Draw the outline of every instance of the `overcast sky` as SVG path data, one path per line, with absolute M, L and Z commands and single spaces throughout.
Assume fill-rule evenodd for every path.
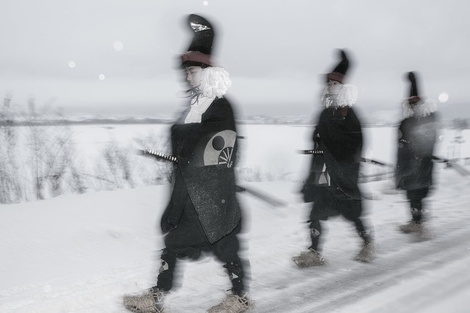
M 191 37 L 183 22 L 189 13 L 201 14 L 212 22 L 218 34 L 215 43 L 215 54 L 219 64 L 225 67 L 231 74 L 233 85 L 229 92 L 241 115 L 309 115 L 319 107 L 319 94 L 323 86 L 323 75 L 332 69 L 338 61 L 335 49 L 344 48 L 349 50 L 352 64 L 348 73 L 348 82 L 357 85 L 359 92 L 357 107 L 366 114 L 386 114 L 399 108 L 401 100 L 408 94 L 409 86 L 403 79 L 404 73 L 411 70 L 419 72 L 421 92 L 424 96 L 438 100 L 446 92 L 449 100 L 438 105 L 443 112 L 458 112 L 470 117 L 470 3 L 460 0 L 435 1 L 391 0 L 333 0 L 323 1 L 301 0 L 65 0 L 2 0 L 0 6 L 0 92 L 2 97 L 11 96 L 15 105 L 25 107 L 29 99 L 34 99 L 37 106 L 60 107 L 67 114 L 85 114 L 170 116 L 178 110 L 183 100 L 178 96 L 183 87 L 179 73 L 175 69 L 175 57 L 188 47 Z

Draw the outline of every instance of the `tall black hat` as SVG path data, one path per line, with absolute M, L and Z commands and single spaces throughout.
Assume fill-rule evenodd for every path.
M 421 99 L 419 95 L 418 88 L 416 80 L 416 76 L 414 72 L 409 72 L 407 75 L 407 77 L 410 82 L 410 91 L 408 101 L 410 104 L 414 104 L 420 101 Z
M 181 56 L 182 60 L 182 67 L 193 66 L 198 66 L 205 67 L 212 66 L 211 56 L 214 37 L 214 29 L 210 22 L 201 16 L 194 14 L 188 16 L 187 22 L 193 34 L 193 39 L 187 51 Z
M 347 71 L 349 67 L 349 60 L 347 56 L 345 51 L 340 49 L 339 51 L 340 61 L 337 65 L 331 72 L 327 74 L 327 80 L 333 80 L 338 82 L 343 83 Z

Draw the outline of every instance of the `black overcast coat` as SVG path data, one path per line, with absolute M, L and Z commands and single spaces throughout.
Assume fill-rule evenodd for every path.
M 234 170 L 236 150 L 236 130 L 233 112 L 230 103 L 224 98 L 216 98 L 203 115 L 200 123 L 184 124 L 185 112 L 180 120 L 171 127 L 171 140 L 173 155 L 177 156 L 179 161 L 175 171 L 175 180 L 170 200 L 161 220 L 162 231 L 165 233 L 178 226 L 182 215 L 185 209 L 195 210 L 199 219 L 193 222 L 201 225 L 195 225 L 194 229 L 202 228 L 209 242 L 213 243 L 234 230 L 241 220 L 241 211 L 236 197 L 235 178 Z M 192 206 L 187 205 L 189 199 Z
M 396 182 L 396 188 L 404 190 L 413 190 L 430 187 L 433 183 L 433 163 L 432 159 L 437 136 L 436 117 L 435 112 L 425 117 L 409 117 L 401 121 L 398 130 L 398 144 L 397 161 L 395 174 Z
M 358 180 L 363 140 L 361 123 L 352 108 L 348 108 L 348 114 L 343 117 L 338 110 L 331 108 L 326 108 L 321 113 L 313 135 L 313 140 L 316 148 L 323 151 L 323 155 L 315 155 L 312 160 L 310 175 L 302 190 L 305 200 L 314 202 L 311 218 L 316 218 L 320 219 L 335 214 L 331 210 L 344 214 L 349 209 L 356 211 L 354 215 L 359 215 L 361 210 L 360 201 L 362 197 L 358 184 Z M 324 164 L 329 177 L 329 183 L 325 183 Z

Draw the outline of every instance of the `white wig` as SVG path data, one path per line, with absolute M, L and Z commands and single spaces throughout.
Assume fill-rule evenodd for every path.
M 412 106 L 409 103 L 408 99 L 407 99 L 402 102 L 403 110 L 403 114 L 405 118 L 413 117 L 414 116 L 418 118 L 428 116 L 434 112 L 437 111 L 437 104 L 434 100 L 430 99 L 422 100 L 418 103 Z
M 200 94 L 205 97 L 211 98 L 224 96 L 232 83 L 229 73 L 225 69 L 221 67 L 208 67 L 203 69 L 200 78 L 200 84 L 198 87 Z
M 357 86 L 350 84 L 342 84 L 337 94 L 333 96 L 328 95 L 328 87 L 325 87 L 321 95 L 321 103 L 325 105 L 326 108 L 332 107 L 350 107 L 357 102 L 358 96 Z

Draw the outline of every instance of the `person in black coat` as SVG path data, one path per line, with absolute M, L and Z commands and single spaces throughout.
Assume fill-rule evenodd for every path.
M 424 210 L 423 203 L 423 199 L 427 197 L 433 185 L 433 154 L 437 137 L 437 119 L 436 115 L 437 105 L 432 99 L 425 99 L 419 95 L 415 72 L 408 72 L 407 77 L 410 83 L 410 96 L 403 102 L 404 114 L 405 118 L 400 123 L 398 129 L 398 139 L 397 160 L 395 173 L 396 185 L 397 189 L 406 191 L 406 196 L 409 202 L 412 220 L 408 223 L 400 226 L 400 230 L 405 233 L 416 233 L 424 239 L 430 239 L 430 232 L 423 223 L 425 220 L 423 214 Z
M 237 131 L 232 106 L 224 95 L 231 84 L 228 72 L 223 68 L 214 66 L 211 54 L 214 32 L 213 26 L 203 17 L 193 14 L 188 17 L 188 23 L 194 35 L 193 40 L 187 52 L 181 56 L 181 67 L 190 86 L 191 103 L 171 128 L 171 140 L 172 154 L 178 159 L 174 169 L 174 183 L 169 203 L 161 218 L 161 228 L 164 235 L 165 247 L 161 256 L 162 263 L 156 285 L 143 295 L 124 297 L 124 303 L 126 308 L 134 312 L 163 312 L 165 295 L 173 288 L 175 271 L 179 259 L 198 259 L 203 252 L 210 252 L 221 262 L 227 271 L 232 286 L 230 294 L 219 304 L 211 308 L 208 312 L 245 312 L 253 303 L 247 294 L 246 271 L 247 262 L 239 257 L 240 242 L 237 236 L 241 230 L 242 214 L 236 195 L 235 174 L 234 170 L 237 151 Z
M 372 235 L 361 217 L 363 209 L 362 204 L 362 195 L 358 185 L 358 180 L 363 140 L 361 123 L 352 106 L 357 99 L 357 91 L 354 85 L 342 84 L 350 63 L 345 51 L 340 50 L 341 60 L 331 73 L 327 74 L 327 86 L 324 91 L 321 98 L 324 108 L 319 117 L 313 134 L 314 152 L 309 176 L 302 189 L 305 202 L 313 202 L 310 218 L 310 229 L 311 245 L 308 250 L 293 258 L 294 262 L 300 267 L 305 267 L 324 264 L 324 260 L 321 254 L 322 248 L 323 222 L 330 217 L 340 215 L 353 223 L 359 236 L 362 240 L 363 246 L 356 259 L 361 261 L 368 262 L 372 260 L 374 248 Z

